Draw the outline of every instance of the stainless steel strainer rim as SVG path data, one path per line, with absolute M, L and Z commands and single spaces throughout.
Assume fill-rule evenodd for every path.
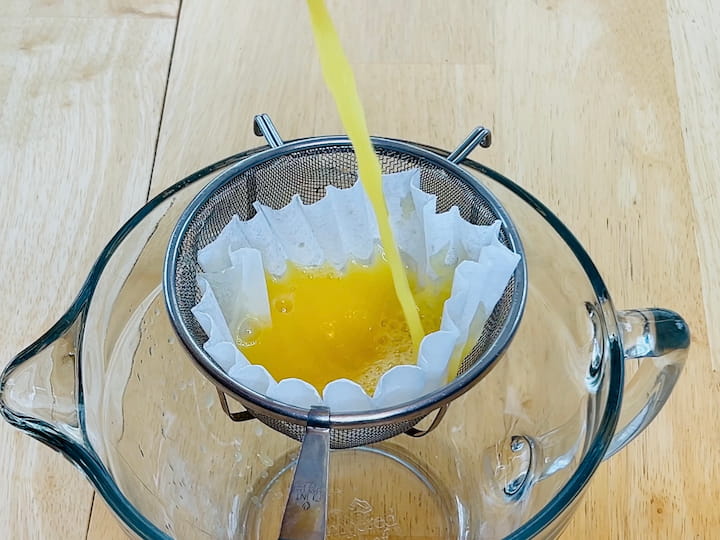
M 296 152 L 329 147 L 352 148 L 349 139 L 341 136 L 323 136 L 299 139 L 259 152 L 229 168 L 204 187 L 183 212 L 171 236 L 164 263 L 163 280 L 165 302 L 171 322 L 182 343 L 199 369 L 223 392 L 231 396 L 250 409 L 259 409 L 273 418 L 303 425 L 307 424 L 310 409 L 305 409 L 282 403 L 243 386 L 232 379 L 220 366 L 216 364 L 197 342 L 190 337 L 190 332 L 181 316 L 177 298 L 176 272 L 178 255 L 183 237 L 197 211 L 207 200 L 211 194 L 246 170 L 272 159 Z M 514 275 L 515 283 L 510 311 L 499 334 L 481 358 L 465 372 L 439 389 L 410 402 L 377 410 L 330 414 L 329 425 L 331 429 L 349 429 L 382 425 L 430 413 L 455 399 L 470 389 L 488 373 L 510 343 L 516 331 L 525 306 L 527 290 L 527 268 L 524 262 L 517 266 Z M 512 250 L 523 256 L 522 244 L 514 224 L 494 195 L 470 174 L 452 161 L 412 143 L 389 138 L 373 137 L 372 142 L 376 148 L 419 157 L 450 172 L 492 205 L 493 210 L 501 219 Z

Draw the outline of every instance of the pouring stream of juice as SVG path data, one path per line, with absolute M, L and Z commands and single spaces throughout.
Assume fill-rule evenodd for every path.
M 382 187 L 381 167 L 369 137 L 363 110 L 356 87 L 352 70 L 342 48 L 341 44 L 323 0 L 307 0 L 313 31 L 326 84 L 334 99 L 342 122 L 356 154 L 360 179 L 374 209 L 377 219 L 381 242 L 391 270 L 395 291 L 402 308 L 416 352 L 424 335 L 420 317 L 397 246 L 394 240 L 384 199 Z

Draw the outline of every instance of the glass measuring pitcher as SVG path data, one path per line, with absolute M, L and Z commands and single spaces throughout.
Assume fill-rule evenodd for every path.
M 524 244 L 528 270 L 528 293 L 524 317 L 508 350 L 492 371 L 473 389 L 452 403 L 441 424 L 429 435 L 420 439 L 401 435 L 377 445 L 331 452 L 327 530 L 329 538 L 553 538 L 561 532 L 595 468 L 643 430 L 665 403 L 681 370 L 689 344 L 689 329 L 676 313 L 659 309 L 616 311 L 595 266 L 574 237 L 548 209 L 509 179 L 467 158 L 461 164 L 492 191 L 512 217 Z M 74 304 L 55 326 L 13 360 L 0 378 L 0 409 L 7 421 L 62 453 L 85 474 L 130 534 L 148 538 L 277 538 L 299 444 L 257 422 L 232 423 L 220 407 L 215 387 L 199 373 L 175 336 L 163 304 L 160 276 L 169 235 L 183 209 L 217 172 L 263 149 L 257 148 L 209 166 L 169 188 L 147 204 L 114 236 L 102 253 Z M 639 370 L 626 382 L 623 363 L 630 358 L 642 359 Z M 424 147 L 446 158 L 446 151 Z

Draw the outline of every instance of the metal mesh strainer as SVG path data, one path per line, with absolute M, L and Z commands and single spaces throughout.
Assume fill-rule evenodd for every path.
M 443 212 L 457 205 L 463 218 L 471 223 L 489 225 L 499 218 L 502 223 L 500 239 L 506 246 L 521 255 L 521 261 L 473 349 L 461 364 L 456 378 L 443 388 L 409 403 L 379 411 L 334 414 L 326 410 L 305 410 L 289 406 L 243 387 L 228 376 L 201 348 L 207 337 L 190 311 L 201 299 L 195 276 L 200 270 L 196 253 L 215 239 L 235 213 L 242 220 L 251 219 L 255 213 L 253 201 L 278 209 L 289 203 L 293 194 L 299 194 L 304 203 L 313 203 L 323 196 L 327 185 L 348 189 L 355 181 L 357 172 L 354 152 L 348 140 L 340 137 L 320 137 L 283 143 L 267 115 L 256 117 L 256 133 L 265 135 L 271 147 L 231 167 L 203 189 L 182 215 L 171 238 L 166 258 L 164 275 L 165 297 L 171 320 L 179 336 L 200 368 L 218 388 L 224 410 L 235 420 L 244 420 L 253 417 L 296 440 L 303 440 L 310 428 L 327 429 L 331 448 L 347 448 L 374 443 L 405 432 L 418 436 L 427 432 L 439 421 L 448 403 L 469 389 L 494 363 L 512 338 L 521 317 L 526 293 L 526 266 L 517 232 L 509 217 L 493 195 L 457 164 L 478 144 L 488 147 L 490 134 L 485 128 L 478 128 L 446 159 L 409 143 L 388 139 L 373 139 L 384 174 L 418 168 L 421 174 L 421 189 L 437 196 L 437 212 Z M 440 411 L 432 427 L 424 432 L 412 428 L 433 409 Z M 244 405 L 246 413 L 230 413 L 224 394 L 229 394 Z

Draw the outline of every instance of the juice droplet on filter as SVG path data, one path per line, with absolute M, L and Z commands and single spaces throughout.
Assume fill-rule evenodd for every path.
M 236 334 L 237 335 L 236 342 L 239 348 L 254 346 L 258 341 L 263 328 L 268 326 L 258 319 L 253 317 L 246 317 L 241 321 Z
M 411 197 L 409 195 L 400 200 L 400 204 L 403 218 L 406 219 L 410 218 L 416 212 L 414 204 Z

